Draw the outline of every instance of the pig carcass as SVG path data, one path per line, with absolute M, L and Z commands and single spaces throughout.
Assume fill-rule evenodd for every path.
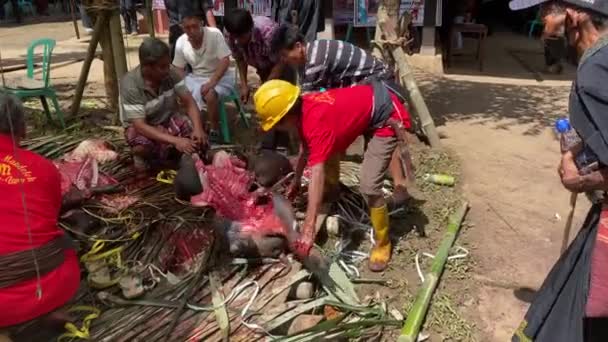
M 208 206 L 214 208 L 217 216 L 226 220 L 222 232 L 228 242 L 231 254 L 236 256 L 257 257 L 277 257 L 285 248 L 285 232 L 279 219 L 274 213 L 270 194 L 266 193 L 260 189 L 253 191 L 255 179 L 254 174 L 246 169 L 245 163 L 241 160 L 224 152 L 216 153 L 211 164 L 206 166 L 199 158 L 194 157 L 194 162 L 202 187 L 202 193 L 191 197 L 191 203 L 196 206 Z
M 71 206 L 76 206 L 104 188 L 108 189 L 119 182 L 109 176 L 99 171 L 99 164 L 115 160 L 118 156 L 116 152 L 110 149 L 109 145 L 105 141 L 96 139 L 82 141 L 73 151 L 54 163 L 61 175 L 61 191 L 64 198 L 64 203 L 72 201 Z M 131 196 L 119 195 L 99 195 L 98 200 L 108 207 L 109 211 L 119 211 L 124 209 L 135 202 L 137 199 Z

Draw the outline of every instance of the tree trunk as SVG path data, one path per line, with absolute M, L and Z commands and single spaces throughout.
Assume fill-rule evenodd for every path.
M 102 55 L 104 66 L 104 83 L 106 91 L 106 96 L 109 100 L 110 110 L 114 111 L 118 109 L 118 84 L 114 59 L 114 55 L 112 47 L 112 41 L 110 31 L 109 21 L 103 28 L 101 33 L 100 42 L 102 49 Z
M 78 113 L 89 73 L 92 62 L 95 56 L 96 49 L 99 42 L 102 31 L 107 27 L 107 17 L 104 13 L 96 17 L 97 18 L 88 48 L 86 57 L 84 61 L 76 88 L 71 108 L 71 112 L 72 116 L 76 116 Z
M 440 140 L 430 113 L 416 83 L 412 69 L 407 60 L 405 51 L 402 45 L 392 44 L 386 44 L 381 48 L 389 50 L 395 62 L 396 67 L 399 73 L 399 78 L 401 85 L 407 89 L 411 110 L 413 115 L 419 117 L 421 128 L 432 147 L 440 147 Z M 375 40 L 395 41 L 399 38 L 398 31 L 399 14 L 400 0 L 382 0 L 379 7 L 377 15 L 377 23 Z M 381 57 L 381 51 L 375 46 L 373 54 L 377 57 Z

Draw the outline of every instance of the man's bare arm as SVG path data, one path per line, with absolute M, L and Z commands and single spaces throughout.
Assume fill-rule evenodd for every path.
M 278 79 L 282 76 L 283 71 L 286 66 L 282 63 L 280 62 L 276 64 L 275 64 L 271 70 L 267 80 Z
M 181 79 L 183 79 L 185 78 L 187 74 L 185 66 L 184 68 L 173 65 L 173 70 L 175 70 L 178 75 Z
M 217 27 L 217 25 L 214 14 L 212 9 L 208 9 L 210 10 L 207 10 L 206 15 L 207 23 L 209 27 Z
M 201 116 L 197 105 L 194 99 L 189 91 L 179 91 L 177 93 L 180 99 L 180 100 L 192 122 L 194 132 L 203 132 Z
M 241 83 L 246 85 L 247 83 L 248 64 L 246 62 L 243 58 L 239 58 L 238 56 L 235 56 L 235 58 L 238 70 Z
M 315 238 L 315 231 L 316 221 L 322 202 L 324 189 L 325 179 L 324 163 L 320 163 L 312 166 L 312 177 L 308 192 L 308 203 L 304 225 L 304 230 L 303 234 L 313 242 Z
M 219 64 L 216 70 L 212 76 L 209 80 L 209 84 L 210 82 L 214 87 L 217 85 L 228 69 L 230 65 L 230 61 L 229 57 L 225 57 L 221 59 Z

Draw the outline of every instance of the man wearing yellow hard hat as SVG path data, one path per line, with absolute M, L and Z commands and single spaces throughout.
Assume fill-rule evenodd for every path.
M 393 154 L 400 144 L 405 144 L 405 130 L 411 126 L 409 114 L 397 97 L 379 82 L 371 84 L 330 90 L 302 95 L 298 87 L 282 80 L 272 80 L 263 84 L 254 95 L 255 106 L 263 130 L 267 131 L 275 127 L 280 130 L 297 130 L 301 141 L 301 146 L 305 152 L 298 162 L 294 184 L 300 184 L 302 173 L 306 163 L 312 168 L 312 176 L 308 191 L 308 205 L 305 221 L 301 231 L 302 237 L 293 248 L 296 254 L 301 257 L 308 255 L 315 238 L 315 225 L 323 197 L 327 164 L 333 157 L 342 153 L 361 135 L 368 133 L 372 136 L 365 153 L 361 171 L 360 192 L 365 195 L 369 206 L 375 244 L 371 252 L 369 266 L 371 271 L 381 271 L 385 269 L 391 257 L 391 243 L 389 237 L 388 211 L 382 192 L 382 183 Z

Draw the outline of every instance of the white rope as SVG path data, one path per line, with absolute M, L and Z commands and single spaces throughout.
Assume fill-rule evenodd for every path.
M 422 272 L 419 260 L 419 255 L 421 254 L 426 257 L 433 259 L 435 257 L 434 255 L 429 253 L 424 252 L 422 253 L 416 253 L 415 258 L 415 263 L 417 272 L 420 279 L 423 284 L 425 280 L 424 274 Z M 450 261 L 452 260 L 466 258 L 469 254 L 470 253 L 466 248 L 459 246 L 454 250 L 461 253 L 454 254 L 450 256 L 448 256 L 447 260 Z

